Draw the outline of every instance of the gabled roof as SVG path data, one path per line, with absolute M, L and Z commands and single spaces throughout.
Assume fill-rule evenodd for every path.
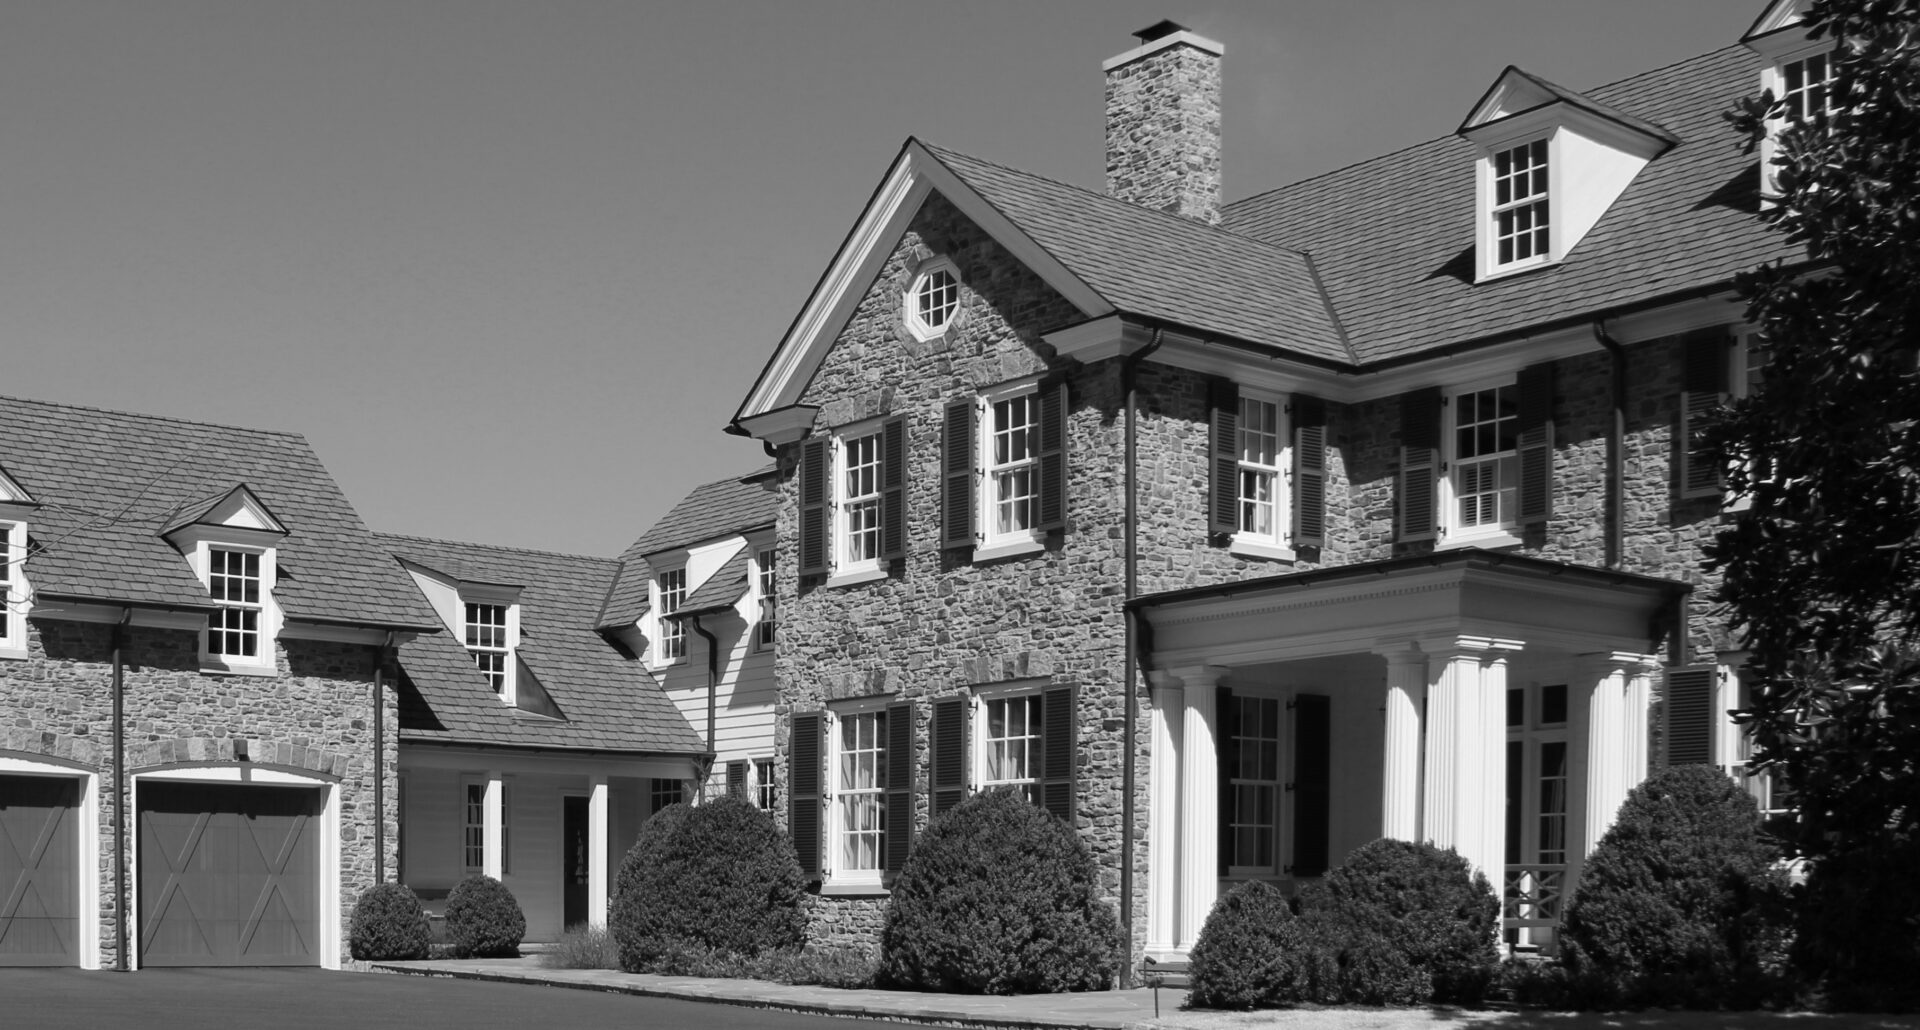
M 1474 130 L 1552 103 L 1561 102 L 1669 145 L 1679 143 L 1679 138 L 1660 126 L 1541 78 L 1510 64 L 1476 103 L 1456 133 L 1463 136 Z
M 39 503 L 11 474 L 4 466 L 0 464 L 0 503 L 4 503 L 34 507 Z
M 1743 43 L 1798 24 L 1804 19 L 1806 0 L 1773 0 L 1762 12 L 1742 37 Z
M 747 591 L 750 560 L 749 549 L 743 547 L 707 579 L 672 614 L 676 616 L 706 614 L 733 607 Z
M 714 481 L 697 487 L 631 545 L 619 558 L 622 567 L 617 581 L 606 595 L 596 627 L 604 629 L 630 625 L 648 610 L 652 568 L 646 557 L 691 546 L 705 541 L 740 535 L 773 526 L 778 510 L 778 497 L 765 481 L 774 468 L 767 466 L 748 474 Z
M 257 524 L 245 527 L 283 535 L 288 531 L 285 526 L 245 483 L 240 483 L 206 497 L 181 504 L 177 513 L 164 523 L 158 533 L 164 537 L 190 525 L 237 525 L 233 522 L 223 520 L 219 513 L 224 509 L 247 517 L 243 519 Z
M 401 735 L 403 741 L 652 753 L 703 754 L 705 745 L 639 661 L 629 658 L 593 629 L 598 607 L 619 568 L 615 560 L 380 533 L 376 539 L 393 553 L 439 571 L 458 567 L 462 581 L 522 585 L 518 596 L 520 637 L 515 657 L 531 671 L 565 717 L 557 720 L 504 705 L 453 633 L 418 638 L 399 649 L 404 680 Z
M 14 398 L 0 398 L 0 416 L 10 469 L 32 485 L 40 505 L 28 524 L 32 544 L 26 571 L 40 597 L 187 609 L 208 608 L 212 602 L 182 555 L 159 534 L 184 508 L 217 494 L 225 498 L 242 481 L 289 529 L 276 545 L 280 577 L 273 595 L 289 619 L 402 629 L 438 630 L 440 624 L 412 583 L 380 547 L 303 437 L 290 433 L 239 428 Z

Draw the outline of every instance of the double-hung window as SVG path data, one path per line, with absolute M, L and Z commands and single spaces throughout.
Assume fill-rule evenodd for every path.
M 1448 513 L 1450 536 L 1459 539 L 1511 530 L 1517 519 L 1516 503 L 1519 474 L 1518 447 L 1518 408 L 1515 388 L 1512 383 L 1460 391 L 1452 396 L 1451 407 L 1447 485 L 1452 489 Z
M 1272 875 L 1279 860 L 1278 835 L 1281 788 L 1281 703 L 1279 698 L 1234 694 L 1229 702 L 1235 706 L 1235 718 L 1229 721 L 1233 734 L 1228 782 L 1232 795 L 1228 801 L 1233 818 L 1226 837 L 1232 843 L 1225 863 L 1233 875 Z
M 1567 737 L 1569 694 L 1565 684 L 1509 688 L 1506 700 L 1507 709 L 1504 912 L 1506 940 L 1517 945 L 1550 946 L 1563 911 L 1569 848 L 1570 751 Z
M 758 619 L 754 632 L 755 649 L 771 648 L 776 643 L 777 625 L 777 599 L 775 573 L 776 551 L 770 547 L 756 550 L 754 560 L 754 577 Z
M 674 804 L 682 803 L 685 799 L 684 782 L 676 778 L 660 778 L 656 777 L 649 780 L 649 817 Z
M 757 806 L 763 810 L 772 811 L 777 800 L 774 764 L 771 759 L 757 759 L 752 762 L 754 781 L 754 800 Z
M 836 880 L 847 882 L 880 881 L 886 839 L 887 741 L 887 710 L 875 707 L 835 713 L 831 768 L 833 796 L 831 857 Z
M 217 607 L 209 616 L 205 650 L 209 656 L 247 663 L 258 663 L 262 657 L 261 625 L 264 608 L 262 581 L 262 554 L 258 551 L 233 549 L 215 546 L 208 549 L 209 574 L 208 579 L 209 594 Z
M 464 802 L 463 852 L 465 869 L 469 872 L 482 872 L 485 867 L 486 782 L 475 780 L 464 783 Z M 510 874 L 510 804 L 509 785 L 502 781 L 499 786 L 500 812 L 500 859 L 502 876 Z
M 477 667 L 496 692 L 504 692 L 507 685 L 507 670 L 510 657 L 508 630 L 508 606 L 504 604 L 466 602 L 464 625 L 465 643 Z
M 1800 59 L 1783 63 L 1780 69 L 1780 98 L 1784 105 L 1784 118 L 1793 123 L 1816 121 L 1833 111 L 1830 86 L 1832 76 L 1830 56 L 1825 53 L 1815 53 Z
M 26 529 L 24 523 L 0 520 L 0 654 L 12 657 L 25 657 L 27 644 L 25 575 L 23 571 L 26 552 Z M 0 501 L 6 497 L 0 493 Z
M 683 568 L 659 572 L 656 582 L 660 665 L 682 661 L 686 656 L 686 630 L 681 620 L 669 617 L 684 604 L 687 592 L 686 570 Z
M 986 400 L 987 461 L 984 512 L 988 546 L 1020 539 L 1031 539 L 1037 524 L 1036 500 L 1038 483 L 1037 398 L 1031 390 Z
M 1492 237 L 1495 250 L 1494 268 L 1499 269 L 1530 264 L 1545 260 L 1551 252 L 1548 140 L 1542 138 L 1495 151 L 1492 157 Z
M 870 571 L 879 568 L 882 551 L 882 474 L 883 438 L 876 426 L 872 431 L 838 437 L 838 469 L 836 503 L 838 553 L 836 557 L 836 570 L 844 573 Z
M 1238 443 L 1238 531 L 1235 536 L 1237 542 L 1282 547 L 1288 523 L 1287 503 L 1289 495 L 1284 468 L 1285 446 L 1282 405 L 1277 401 L 1243 393 L 1239 396 Z
M 840 428 L 802 441 L 797 471 L 799 502 L 797 571 L 803 582 L 825 576 L 829 586 L 844 586 L 884 578 L 890 571 L 890 563 L 905 556 L 907 528 L 905 490 L 907 447 L 907 418 L 899 415 Z M 764 573 L 771 585 L 771 563 L 766 564 Z
M 1039 691 L 1003 695 L 981 695 L 978 702 L 981 731 L 979 770 L 975 781 L 982 790 L 1004 787 L 1012 789 L 1030 803 L 1036 803 L 1042 760 L 1044 709 Z

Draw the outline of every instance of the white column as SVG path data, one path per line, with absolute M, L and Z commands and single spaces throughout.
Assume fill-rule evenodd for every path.
M 1427 757 L 1423 785 L 1423 833 L 1437 846 L 1454 848 L 1499 889 L 1504 871 L 1505 733 L 1506 653 L 1521 646 L 1516 642 L 1476 638 L 1459 638 L 1429 645 Z
M 483 799 L 483 874 L 499 881 L 503 875 L 503 829 L 505 825 L 503 775 L 497 771 L 489 771 Z
M 1150 771 L 1150 809 L 1148 823 L 1148 861 L 1149 883 L 1147 951 L 1156 957 L 1173 953 L 1178 943 L 1178 856 L 1180 805 L 1180 746 L 1184 715 L 1184 694 L 1179 680 L 1166 674 L 1152 674 L 1152 713 Z
M 1626 713 L 1628 705 L 1628 664 L 1638 656 L 1610 653 L 1591 656 L 1588 669 L 1593 682 L 1589 696 L 1585 778 L 1585 823 L 1581 854 L 1589 855 L 1612 823 L 1633 782 L 1629 769 L 1631 745 L 1626 732 Z
M 1659 664 L 1658 655 L 1640 655 L 1639 661 L 1626 670 L 1627 683 L 1625 709 L 1622 731 L 1628 746 L 1625 771 L 1629 790 L 1646 779 L 1648 774 L 1649 726 L 1652 675 Z
M 1420 841 L 1421 709 L 1426 697 L 1427 679 L 1426 655 L 1414 648 L 1384 652 L 1388 667 L 1384 706 L 1383 789 L 1381 804 L 1381 836 L 1406 841 Z
M 1218 790 L 1219 772 L 1215 736 L 1217 721 L 1215 689 L 1223 670 L 1204 666 L 1172 670 L 1184 683 L 1185 714 L 1182 729 L 1180 801 L 1180 927 L 1177 946 L 1184 951 L 1192 948 L 1218 894 Z
M 609 789 L 606 775 L 593 775 L 591 779 L 591 787 L 588 804 L 588 916 L 589 924 L 598 928 L 605 928 L 608 911 L 608 834 Z
M 1508 684 L 1508 657 L 1519 646 L 1510 642 L 1493 642 L 1483 656 L 1480 674 L 1479 753 L 1482 760 L 1480 779 L 1480 820 L 1474 853 L 1467 855 L 1487 876 L 1497 895 L 1504 890 L 1506 811 L 1506 743 L 1506 703 Z

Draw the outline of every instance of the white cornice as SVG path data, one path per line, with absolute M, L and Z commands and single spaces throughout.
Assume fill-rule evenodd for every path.
M 1224 49 L 1223 44 L 1199 35 L 1189 30 L 1182 30 L 1159 38 L 1110 58 L 1102 63 L 1102 72 L 1110 72 L 1115 69 L 1176 45 L 1188 45 L 1217 57 L 1223 55 Z

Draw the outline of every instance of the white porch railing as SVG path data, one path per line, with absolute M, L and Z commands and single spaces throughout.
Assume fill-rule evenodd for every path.
M 1516 950 L 1553 950 L 1564 910 L 1567 869 L 1566 864 L 1507 865 L 1504 880 L 1502 923 L 1504 939 Z

